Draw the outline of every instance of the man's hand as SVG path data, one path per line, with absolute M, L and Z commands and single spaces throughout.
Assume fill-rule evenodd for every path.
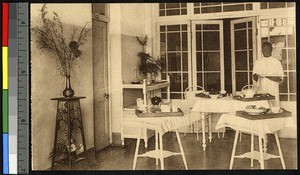
M 255 81 L 258 81 L 258 77 L 260 77 L 256 74 L 255 74 L 252 76 Z

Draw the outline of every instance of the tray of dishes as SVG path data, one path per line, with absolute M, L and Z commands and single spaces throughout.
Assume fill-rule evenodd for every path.
M 172 112 L 171 110 L 168 112 L 163 112 L 157 107 L 153 107 L 155 108 L 151 108 L 148 110 L 143 110 L 137 109 L 135 110 L 135 114 L 139 117 L 174 117 L 183 116 L 184 114 L 180 108 L 172 108 Z
M 270 109 L 265 109 L 261 108 L 263 109 L 247 109 L 243 111 L 236 111 L 236 116 L 237 116 L 248 119 L 253 120 L 269 119 L 276 118 L 291 117 L 292 115 L 292 113 L 291 112 L 286 110 L 282 108 L 280 108 L 278 112 L 274 112 Z
M 251 98 L 246 98 L 240 95 L 237 95 L 233 96 L 234 101 L 235 100 L 244 101 L 253 101 L 268 100 L 274 100 L 275 98 L 276 97 L 268 93 L 266 94 L 253 94 L 255 95 Z

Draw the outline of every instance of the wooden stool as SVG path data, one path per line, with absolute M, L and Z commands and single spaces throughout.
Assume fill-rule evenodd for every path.
M 136 144 L 136 148 L 134 157 L 133 166 L 133 170 L 135 170 L 138 156 L 139 157 L 146 157 L 155 158 L 156 160 L 156 165 L 158 165 L 158 159 L 160 159 L 161 169 L 162 170 L 164 170 L 164 158 L 169 157 L 175 155 L 181 155 L 183 160 L 184 165 L 186 170 L 188 169 L 187 166 L 186 160 L 182 146 L 181 141 L 178 130 L 175 131 L 178 143 L 180 148 L 180 152 L 174 152 L 163 150 L 163 142 L 162 137 L 164 133 L 161 131 L 157 125 L 142 123 L 143 124 L 138 124 L 140 125 L 139 134 Z M 153 130 L 155 131 L 155 150 L 152 150 L 147 152 L 143 154 L 138 154 L 139 147 L 141 136 L 142 130 L 143 128 Z M 159 137 L 159 146 L 160 148 L 158 150 L 158 135 Z
M 277 156 L 270 154 L 266 153 L 266 135 L 262 136 L 261 134 L 256 134 L 258 135 L 259 143 L 259 153 L 258 151 L 254 151 L 254 133 L 251 133 L 251 151 L 241 155 L 236 156 L 235 154 L 237 142 L 239 135 L 240 131 L 238 130 L 236 130 L 232 152 L 229 169 L 232 169 L 234 160 L 234 158 L 250 158 L 251 160 L 251 167 L 253 167 L 253 159 L 255 159 L 259 161 L 262 170 L 263 168 L 264 170 L 264 160 L 267 160 L 273 158 L 280 158 L 283 169 L 286 169 L 285 164 L 283 157 L 282 152 L 280 145 L 280 144 L 277 133 L 278 132 L 274 132 L 275 137 L 277 146 L 278 148 L 279 156 Z M 263 150 L 263 144 L 265 148 Z

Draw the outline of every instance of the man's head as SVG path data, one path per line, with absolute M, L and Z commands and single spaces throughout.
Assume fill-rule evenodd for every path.
M 264 42 L 262 45 L 262 52 L 264 57 L 270 57 L 272 54 L 272 44 L 268 42 Z

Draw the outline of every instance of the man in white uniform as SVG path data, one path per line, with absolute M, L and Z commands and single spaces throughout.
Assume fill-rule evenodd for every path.
M 280 107 L 279 94 L 279 83 L 282 82 L 284 73 L 283 74 L 283 70 L 281 62 L 277 59 L 272 57 L 272 45 L 268 42 L 266 42 L 262 44 L 262 49 L 263 57 L 262 57 L 255 61 L 253 69 L 253 79 L 258 82 L 257 83 L 259 89 L 258 90 L 259 93 L 268 93 L 274 96 L 275 96 L 275 100 L 271 101 L 273 106 Z

